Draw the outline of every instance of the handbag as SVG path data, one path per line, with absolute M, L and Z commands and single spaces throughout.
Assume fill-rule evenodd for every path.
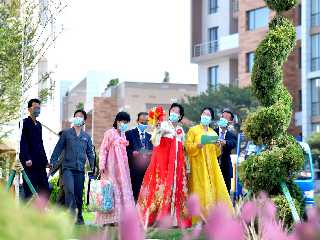
M 114 210 L 114 189 L 112 181 L 110 180 L 92 179 L 91 182 L 90 186 L 89 199 L 88 211 L 108 213 Z

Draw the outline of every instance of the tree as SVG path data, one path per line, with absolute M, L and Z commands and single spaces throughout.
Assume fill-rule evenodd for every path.
M 84 103 L 83 102 L 79 102 L 76 106 L 76 110 L 84 110 Z
M 269 24 L 269 31 L 256 50 L 255 61 L 251 78 L 253 92 L 263 107 L 259 108 L 256 112 L 250 113 L 245 122 L 244 127 L 245 135 L 255 143 L 264 145 L 267 148 L 259 154 L 249 156 L 247 160 L 242 163 L 240 167 L 240 178 L 247 188 L 256 193 L 261 191 L 265 191 L 275 199 L 279 200 L 274 202 L 278 205 L 278 214 L 281 207 L 279 199 L 283 199 L 282 189 L 281 184 L 286 183 L 289 187 L 294 202 L 301 206 L 303 203 L 301 193 L 295 190 L 296 186 L 292 183 L 294 179 L 303 166 L 304 160 L 304 155 L 302 149 L 292 136 L 288 135 L 287 130 L 290 123 L 292 112 L 292 98 L 288 91 L 283 84 L 283 77 L 282 66 L 294 48 L 296 39 L 295 27 L 293 23 L 283 16 L 283 12 L 293 8 L 296 4 L 298 0 L 264 0 L 269 8 L 276 11 L 276 14 Z M 279 216 L 289 216 L 292 218 L 284 219 L 287 226 L 291 225 L 293 221 L 290 211 Z M 302 208 L 298 208 L 298 214 L 303 215 Z
M 170 81 L 170 76 L 169 72 L 165 71 L 164 76 L 165 74 L 163 81 L 163 83 L 169 83 Z
M 112 87 L 117 86 L 119 83 L 119 79 L 117 78 L 113 78 L 115 79 L 111 79 L 108 84 L 106 89 L 108 89 Z
M 242 88 L 237 87 L 233 86 L 228 86 L 222 85 L 216 90 L 209 90 L 197 96 L 189 96 L 186 101 L 182 99 L 182 103 L 185 109 L 185 116 L 190 120 L 195 122 L 199 121 L 199 115 L 201 111 L 204 107 L 210 107 L 214 109 L 216 117 L 217 118 L 219 113 L 225 108 L 228 108 L 239 117 L 239 123 L 245 118 L 248 113 L 256 109 L 259 104 L 256 98 L 252 96 L 250 87 Z
M 44 29 L 55 21 L 56 16 L 67 6 L 60 2 L 51 9 L 50 14 L 44 22 L 42 16 L 38 11 L 41 3 L 35 1 L 19 0 L 11 0 L 8 4 L 0 3 L 0 110 L 2 113 L 0 116 L 0 131 L 3 132 L 3 127 L 11 121 L 19 117 L 21 107 L 24 101 L 24 93 L 36 84 L 32 80 L 32 74 L 37 67 L 39 62 L 56 39 L 61 33 L 53 33 L 43 37 Z M 47 96 L 52 93 L 53 87 L 41 89 L 39 97 L 45 100 Z M 3 134 L 0 133 L 0 140 Z M 43 77 L 49 77 L 48 74 Z M 21 10 L 23 8 L 23 15 Z

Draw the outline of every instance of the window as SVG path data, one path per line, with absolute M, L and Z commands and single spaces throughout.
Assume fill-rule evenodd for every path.
M 208 0 L 208 10 L 209 14 L 213 14 L 217 12 L 218 8 L 218 0 Z
M 219 67 L 217 66 L 211 66 L 213 67 L 209 67 L 208 72 L 208 85 L 209 89 L 213 89 L 212 88 L 216 89 L 218 85 L 218 71 Z
M 315 71 L 320 70 L 320 35 L 319 33 L 311 36 L 311 71 Z
M 218 49 L 218 27 L 211 27 L 213 28 L 209 28 L 208 33 L 208 43 L 209 41 L 208 48 L 208 53 L 212 53 L 217 51 Z
M 318 79 L 312 79 L 311 82 L 311 108 L 312 116 L 320 116 L 320 78 L 316 78 Z
M 260 8 L 248 11 L 247 12 L 247 30 L 251 31 L 261 27 L 264 27 L 268 25 L 269 12 L 268 8 L 264 7 L 265 8 Z
M 253 68 L 254 62 L 254 56 L 255 56 L 254 52 L 250 52 L 246 54 L 246 71 L 249 73 L 251 73 Z
M 311 24 L 312 28 L 314 26 L 319 26 L 320 24 L 320 0 L 312 0 L 311 5 Z

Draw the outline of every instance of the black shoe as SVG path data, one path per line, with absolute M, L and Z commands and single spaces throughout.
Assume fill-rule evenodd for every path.
M 79 218 L 78 216 L 76 223 L 74 224 L 79 225 L 84 225 L 85 224 L 84 220 L 82 216 L 80 216 Z

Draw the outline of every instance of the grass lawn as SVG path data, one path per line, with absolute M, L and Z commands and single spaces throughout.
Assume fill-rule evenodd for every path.
M 146 237 L 148 239 L 157 239 L 176 240 L 181 239 L 185 231 L 189 232 L 193 231 L 191 229 L 187 230 L 176 229 L 162 230 L 153 228 L 149 228 Z M 74 238 L 80 238 L 80 237 L 93 235 L 102 229 L 98 227 L 91 224 L 94 222 L 94 213 L 90 212 L 84 212 L 83 215 L 86 225 L 84 226 L 76 226 L 75 229 L 74 234 Z M 109 234 L 109 238 L 107 239 L 117 239 L 117 227 L 109 227 L 108 230 Z M 205 237 L 204 236 L 200 236 L 199 240 L 205 239 Z

